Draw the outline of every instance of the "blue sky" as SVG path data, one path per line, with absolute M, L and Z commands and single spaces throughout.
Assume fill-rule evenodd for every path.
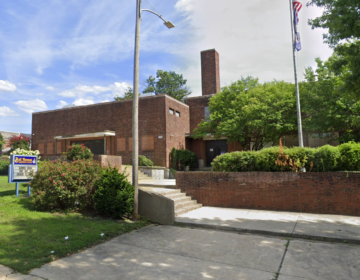
M 133 71 L 133 58 L 136 0 L 78 0 L 74 1 L 46 0 L 15 0 L 0 2 L 0 130 L 31 133 L 31 112 L 56 109 L 73 104 L 84 105 L 113 100 L 114 96 L 123 95 L 128 86 L 132 87 Z M 200 50 L 216 48 L 220 55 L 220 64 L 221 86 L 225 86 L 243 76 L 253 75 L 263 81 L 278 80 L 293 81 L 289 5 L 288 0 L 166 0 L 143 0 L 143 8 L 154 10 L 177 26 L 173 29 L 168 29 L 163 25 L 162 21 L 152 14 L 144 12 L 141 29 L 140 80 L 142 84 L 148 76 L 156 74 L 156 69 L 172 70 L 184 75 L 194 95 L 201 95 Z M 300 81 L 305 67 L 315 65 L 314 61 L 315 57 L 327 58 L 331 54 L 331 50 L 321 42 L 323 30 L 311 30 L 306 21 L 320 14 L 321 10 L 304 6 L 300 13 L 300 31 L 302 35 L 303 48 L 298 57 Z

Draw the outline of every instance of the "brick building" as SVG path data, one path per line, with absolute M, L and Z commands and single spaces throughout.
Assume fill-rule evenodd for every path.
M 210 97 L 220 91 L 219 56 L 215 49 L 201 52 L 202 86 L 202 96 L 187 98 L 184 103 L 177 100 L 165 94 L 153 96 L 140 97 L 139 102 L 139 154 L 144 155 L 153 161 L 155 165 L 170 167 L 170 152 L 173 147 L 180 149 L 188 149 L 197 153 L 201 166 L 208 166 L 214 157 L 229 150 L 226 140 L 201 139 L 197 140 L 192 138 L 191 133 L 208 113 L 208 101 Z M 102 154 L 122 156 L 124 164 L 131 164 L 132 160 L 132 100 L 123 100 L 84 106 L 72 107 L 55 110 L 33 113 L 32 118 L 32 149 L 38 149 L 44 158 L 53 158 L 59 156 L 66 150 L 66 146 L 76 143 L 83 143 L 92 150 L 93 154 Z

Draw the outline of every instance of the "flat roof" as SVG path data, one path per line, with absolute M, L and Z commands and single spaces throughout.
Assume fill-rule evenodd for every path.
M 97 132 L 81 134 L 72 135 L 60 136 L 55 136 L 54 138 L 57 140 L 71 139 L 78 138 L 91 138 L 98 137 L 111 136 L 115 136 L 116 134 L 116 132 L 114 131 L 104 131 L 102 132 Z
M 94 104 L 77 106 L 69 107 L 58 109 L 49 110 L 37 112 L 32 113 L 33 115 L 38 114 L 53 112 L 65 110 L 69 110 L 87 107 L 99 106 L 106 105 L 113 103 L 130 102 L 134 101 L 131 99 L 125 99 L 127 100 L 123 100 L 115 101 L 117 100 L 107 102 L 97 103 Z M 184 106 L 189 107 L 188 105 L 166 94 L 159 94 L 159 95 L 140 97 L 138 101 L 151 98 L 157 98 L 162 97 L 169 98 L 178 103 Z

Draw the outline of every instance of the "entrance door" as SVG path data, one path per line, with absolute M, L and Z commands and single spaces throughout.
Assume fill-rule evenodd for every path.
M 85 146 L 85 147 L 89 148 L 91 152 L 95 155 L 104 155 L 104 139 L 100 139 L 98 140 L 89 140 L 77 141 L 73 141 L 72 140 L 71 145 L 76 144 L 84 144 Z
M 211 141 L 206 141 L 206 148 L 207 166 L 210 167 L 211 165 L 211 163 L 216 156 L 223 154 L 228 152 L 228 147 L 227 140 L 215 140 Z

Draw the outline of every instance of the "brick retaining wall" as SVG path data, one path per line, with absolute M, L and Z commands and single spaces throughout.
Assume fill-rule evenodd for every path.
M 176 187 L 201 203 L 205 206 L 270 210 L 302 212 L 310 213 L 352 215 L 360 216 L 360 173 L 333 172 L 325 173 L 320 173 L 310 172 L 304 173 L 282 172 L 238 172 L 234 173 L 220 172 L 176 172 Z

